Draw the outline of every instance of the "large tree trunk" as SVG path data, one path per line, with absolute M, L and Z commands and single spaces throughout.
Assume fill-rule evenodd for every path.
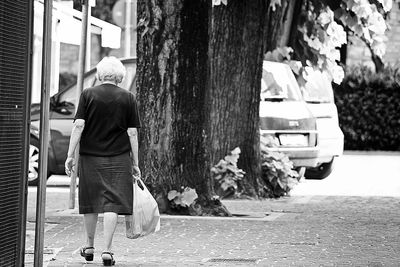
M 229 1 L 227 6 L 222 5 L 213 7 L 210 25 L 210 41 L 209 45 L 210 69 L 209 87 L 206 97 L 207 111 L 208 153 L 211 164 L 215 164 L 229 152 L 236 147 L 240 147 L 241 153 L 238 166 L 246 172 L 245 190 L 248 195 L 258 195 L 258 189 L 260 173 L 259 119 L 259 107 L 262 67 L 264 23 L 266 11 L 266 1 L 262 0 L 237 0 Z
M 178 53 L 176 46 L 180 39 L 180 26 L 170 22 L 179 19 L 182 1 L 138 1 L 138 18 L 146 21 L 147 25 L 139 28 L 138 35 L 143 35 L 138 40 L 137 53 L 138 57 L 137 66 L 137 98 L 139 105 L 139 112 L 141 116 L 142 126 L 139 132 L 139 163 L 145 183 L 152 186 L 153 193 L 165 195 L 173 188 L 180 185 L 177 166 L 175 156 L 175 151 L 172 142 L 173 107 L 175 103 L 175 95 L 178 85 L 174 77 L 177 77 Z M 169 4 L 171 11 L 168 15 L 165 5 Z
M 138 2 L 138 37 L 137 96 L 142 123 L 139 135 L 140 164 L 145 181 L 161 203 L 169 203 L 164 199 L 170 190 L 179 190 L 183 187 L 195 188 L 199 196 L 198 202 L 202 208 L 203 213 L 226 214 L 217 201 L 212 201 L 213 189 L 213 181 L 211 177 L 210 168 L 237 146 L 242 150 L 239 166 L 247 172 L 245 187 L 246 192 L 252 195 L 257 195 L 260 175 L 259 134 L 259 102 L 261 71 L 263 52 L 263 30 L 266 7 L 265 0 L 239 1 L 229 1 L 228 7 L 211 8 L 211 1 L 203 0 L 143 0 Z
M 139 20 L 144 18 L 148 23 L 147 27 L 139 27 L 138 37 L 138 78 L 137 83 L 138 93 L 137 97 L 140 107 L 140 113 L 142 117 L 142 128 L 140 132 L 140 164 L 146 183 L 152 186 L 153 192 L 157 195 L 165 197 L 170 190 L 179 190 L 183 187 L 195 188 L 199 196 L 210 199 L 212 193 L 209 176 L 209 168 L 205 152 L 204 125 L 205 121 L 204 106 L 207 72 L 208 26 L 208 5 L 206 0 L 159 0 L 157 1 L 140 1 L 138 7 Z

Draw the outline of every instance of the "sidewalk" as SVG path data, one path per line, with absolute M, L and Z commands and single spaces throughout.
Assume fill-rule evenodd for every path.
M 329 197 L 296 196 L 276 200 L 254 201 L 223 201 L 230 211 L 238 215 L 233 218 L 162 216 L 160 232 L 138 240 L 125 239 L 125 227 L 122 216 L 119 221 L 114 240 L 116 266 L 296 266 L 400 266 L 400 216 L 399 207 L 400 199 L 395 198 Z M 78 249 L 84 241 L 82 218 L 76 214 L 76 210 L 65 210 L 51 213 L 47 218 L 45 237 L 45 266 L 102 266 L 100 255 L 102 247 L 102 217 L 98 226 L 94 263 L 86 265 L 84 259 L 80 257 Z M 32 250 L 34 239 L 32 233 L 28 231 L 26 247 L 27 251 L 26 257 L 27 267 L 33 259 Z M 34 223 L 27 228 L 34 229 Z

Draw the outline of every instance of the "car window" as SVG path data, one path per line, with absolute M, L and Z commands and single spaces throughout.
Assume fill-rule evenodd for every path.
M 52 106 L 51 111 L 51 119 L 73 119 L 75 115 L 75 107 L 73 103 L 67 102 L 60 102 L 62 103 L 57 103 L 57 106 Z
M 58 102 L 66 102 L 71 103 L 74 105 L 76 101 L 77 95 L 76 97 L 77 84 L 75 83 L 74 85 L 63 92 L 58 96 Z M 95 78 L 95 72 L 92 72 L 87 75 L 86 75 L 84 79 L 84 83 L 83 88 L 85 88 L 92 87 L 94 84 L 96 79 Z
M 284 64 L 268 62 L 269 63 L 264 63 L 262 75 L 261 86 L 261 101 L 301 101 L 301 95 L 297 83 L 290 68 Z
M 302 89 L 303 98 L 306 102 L 319 103 L 334 103 L 333 91 L 331 83 L 326 73 L 324 73 L 318 70 L 307 70 L 306 81 L 305 85 Z

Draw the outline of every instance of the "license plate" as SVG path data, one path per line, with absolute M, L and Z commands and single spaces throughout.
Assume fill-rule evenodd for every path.
M 279 138 L 281 145 L 286 146 L 308 146 L 308 138 L 306 135 L 298 134 L 282 134 L 278 136 L 280 137 Z

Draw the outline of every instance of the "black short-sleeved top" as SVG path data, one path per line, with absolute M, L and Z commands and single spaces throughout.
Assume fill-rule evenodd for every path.
M 134 95 L 129 91 L 112 84 L 104 84 L 86 89 L 81 94 L 77 111 L 74 119 L 81 119 L 85 120 L 85 125 L 80 142 L 80 154 L 84 155 L 103 156 L 116 156 L 131 150 L 129 138 L 127 132 L 127 128 L 139 128 L 141 125 L 136 101 Z

